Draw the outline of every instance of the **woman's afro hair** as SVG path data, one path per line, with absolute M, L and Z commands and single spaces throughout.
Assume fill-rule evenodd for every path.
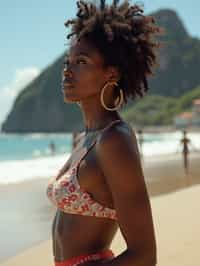
M 123 90 L 125 103 L 129 97 L 133 99 L 138 96 L 143 97 L 145 93 L 149 88 L 148 86 L 147 75 L 153 74 L 152 72 L 152 68 L 156 63 L 156 48 L 161 45 L 153 39 L 154 35 L 162 33 L 162 29 L 156 25 L 154 17 L 150 16 L 144 16 L 142 7 L 135 4 L 131 6 L 128 0 L 124 0 L 123 3 L 119 4 L 120 0 L 113 0 L 112 5 L 107 5 L 105 0 L 100 0 L 100 2 L 97 6 L 97 1 L 85 1 L 81 0 L 76 2 L 78 9 L 77 18 L 65 22 L 65 26 L 67 27 L 71 24 L 72 29 L 71 33 L 67 35 L 67 40 L 75 34 L 76 40 L 80 40 L 83 37 L 87 37 L 87 40 L 92 42 L 103 56 L 105 62 L 105 66 L 115 66 L 121 73 L 118 83 L 119 87 Z

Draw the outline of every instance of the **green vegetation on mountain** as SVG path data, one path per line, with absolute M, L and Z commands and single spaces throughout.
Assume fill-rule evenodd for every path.
M 132 107 L 127 108 L 122 114 L 123 118 L 127 121 L 129 122 L 133 122 L 134 120 L 134 124 L 139 125 L 147 125 L 145 126 L 154 125 L 163 125 L 170 124 L 171 122 L 171 118 L 174 114 L 174 107 L 176 103 L 176 99 L 175 99 L 171 97 L 167 97 L 155 95 L 152 95 L 144 97 L 144 99 L 140 100 Z
M 184 111 L 192 111 L 193 101 L 195 99 L 200 98 L 200 86 L 184 94 L 179 98 L 167 97 L 155 95 L 146 96 L 144 99 L 137 101 L 135 105 L 128 108 L 122 113 L 123 118 L 127 121 L 135 124 L 139 126 L 144 126 L 155 125 L 153 126 L 162 125 L 169 125 L 173 123 L 173 119 L 175 115 L 179 114 Z
M 158 24 L 165 28 L 166 34 L 158 38 L 163 42 L 163 47 L 159 52 L 159 66 L 155 71 L 155 75 L 149 79 L 150 83 L 150 91 L 143 99 L 139 99 L 129 103 L 121 112 L 122 116 L 134 124 L 149 125 L 166 125 L 171 123 L 174 115 L 191 108 L 192 99 L 200 97 L 199 89 L 200 81 L 199 69 L 200 67 L 200 40 L 191 37 L 186 30 L 181 20 L 173 10 L 167 9 L 160 10 L 152 14 L 156 19 Z M 21 92 L 16 99 L 12 109 L 2 126 L 2 131 L 23 133 L 32 132 L 70 132 L 76 130 L 82 130 L 83 126 L 83 121 L 80 109 L 76 104 L 68 104 L 64 103 L 61 88 L 61 73 L 63 66 L 64 54 L 50 65 L 33 81 L 26 87 Z M 198 89 L 192 90 L 194 88 Z
M 192 104 L 193 100 L 198 99 L 196 98 L 200 99 L 200 86 L 198 86 L 198 87 L 184 94 L 180 99 L 181 100 L 177 100 L 176 111 L 176 113 L 180 113 L 182 111 L 190 111 L 192 108 Z

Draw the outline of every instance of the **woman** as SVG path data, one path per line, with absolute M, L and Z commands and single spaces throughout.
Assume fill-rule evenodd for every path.
M 158 46 L 151 38 L 159 29 L 154 23 L 153 17 L 142 16 L 142 10 L 136 5 L 130 6 L 127 0 L 120 5 L 116 0 L 109 6 L 102 0 L 98 6 L 93 3 L 78 0 L 77 5 L 78 9 L 77 18 L 66 22 L 66 26 L 72 25 L 72 32 L 66 37 L 71 39 L 70 48 L 64 64 L 62 89 L 65 103 L 78 103 L 83 115 L 85 132 L 67 162 L 59 172 L 57 176 L 50 181 L 47 191 L 48 196 L 57 208 L 53 226 L 53 249 L 56 266 L 78 265 L 131 266 L 151 266 L 156 265 L 156 244 L 150 204 L 142 170 L 135 132 L 131 128 L 120 116 L 117 109 L 127 102 L 129 97 L 143 96 L 144 92 L 148 90 L 147 75 L 152 73 L 151 68 L 155 62 L 154 48 Z M 127 245 L 127 249 L 117 257 L 109 247 L 119 227 Z

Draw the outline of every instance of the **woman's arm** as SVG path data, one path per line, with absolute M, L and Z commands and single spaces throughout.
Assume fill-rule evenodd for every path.
M 150 203 L 145 183 L 139 155 L 135 133 L 130 129 L 126 131 L 118 126 L 105 131 L 98 142 L 96 148 L 98 159 L 113 197 L 114 206 L 116 210 L 120 229 L 127 245 L 127 249 L 117 257 L 107 262 L 90 262 L 83 265 L 93 265 L 98 266 L 102 265 L 107 266 L 155 266 L 157 262 L 155 234 Z

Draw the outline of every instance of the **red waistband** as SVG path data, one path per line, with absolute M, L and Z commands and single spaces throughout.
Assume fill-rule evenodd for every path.
M 102 251 L 97 253 L 82 255 L 70 258 L 70 259 L 65 260 L 61 262 L 56 262 L 55 260 L 55 266 L 76 266 L 88 261 L 93 261 L 101 259 L 105 259 L 114 258 L 115 255 L 114 254 L 112 251 L 113 250 L 107 249 L 109 250 Z

